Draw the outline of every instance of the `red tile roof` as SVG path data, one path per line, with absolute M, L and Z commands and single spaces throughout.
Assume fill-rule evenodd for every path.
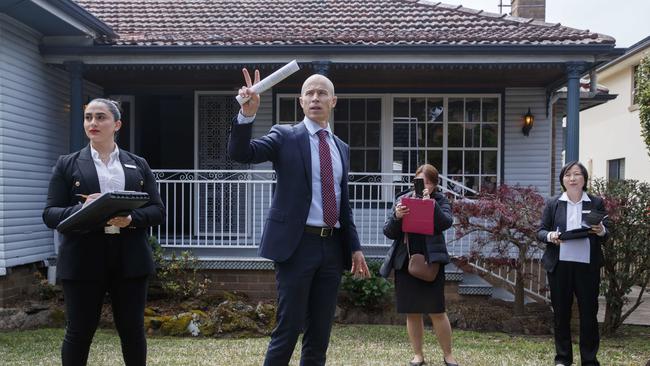
M 540 21 L 497 14 L 424 0 L 174 0 L 74 0 L 80 5 L 110 26 L 120 36 L 115 42 L 120 45 L 173 46 L 218 45 L 511 45 L 549 45 L 614 44 L 615 40 L 609 36 Z

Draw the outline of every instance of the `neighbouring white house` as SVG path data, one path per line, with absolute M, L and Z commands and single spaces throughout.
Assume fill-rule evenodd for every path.
M 599 177 L 611 179 L 633 179 L 650 182 L 650 156 L 641 134 L 639 107 L 635 98 L 637 85 L 636 78 L 636 70 L 642 58 L 650 54 L 650 36 L 629 47 L 623 55 L 597 69 L 597 83 L 606 86 L 611 94 L 618 94 L 617 98 L 607 103 L 580 112 L 580 138 L 579 142 L 581 159 L 589 168 L 593 177 Z

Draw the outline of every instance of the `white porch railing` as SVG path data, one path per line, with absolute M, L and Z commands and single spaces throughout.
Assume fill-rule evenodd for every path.
M 164 248 L 190 249 L 201 259 L 232 257 L 253 257 L 259 243 L 267 213 L 271 203 L 275 181 L 275 173 L 271 170 L 155 170 L 154 175 L 157 181 L 162 200 L 166 208 L 166 219 L 163 225 L 152 229 L 152 233 Z M 362 173 L 349 173 L 349 186 L 350 202 L 358 232 L 366 257 L 383 257 L 392 242 L 383 235 L 383 223 L 390 213 L 395 195 L 411 186 L 412 174 Z M 457 257 L 466 256 L 471 252 L 472 237 L 454 240 L 456 231 L 452 228 L 446 232 L 449 255 Z M 458 193 L 473 194 L 478 193 L 441 175 L 439 188 L 450 197 L 460 197 Z M 531 287 L 528 291 L 539 296 L 540 291 Z M 475 267 L 482 269 L 481 263 L 472 263 Z M 507 281 L 511 279 L 493 273 Z

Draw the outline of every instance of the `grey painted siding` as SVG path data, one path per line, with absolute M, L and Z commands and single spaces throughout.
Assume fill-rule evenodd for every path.
M 69 139 L 69 78 L 66 71 L 45 65 L 38 49 L 40 34 L 4 14 L 0 14 L 0 90 L 0 269 L 42 260 L 53 253 L 53 234 L 42 222 L 41 215 L 46 197 L 51 168 L 59 155 L 68 153 Z M 97 95 L 101 93 L 101 88 L 86 82 L 87 95 Z
M 552 161 L 551 150 L 551 120 L 544 88 L 508 88 L 505 92 L 505 120 L 503 145 L 504 183 L 511 185 L 517 184 L 525 186 L 533 185 L 542 195 L 550 195 L 550 174 Z M 527 137 L 522 134 L 522 117 L 527 111 L 529 107 L 535 118 L 534 126 Z

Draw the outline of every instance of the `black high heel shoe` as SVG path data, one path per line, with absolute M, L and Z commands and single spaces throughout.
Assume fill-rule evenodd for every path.
M 460 366 L 456 363 L 452 363 L 445 361 L 447 360 L 443 358 L 443 363 L 444 361 L 445 366 Z
M 423 366 L 427 365 L 425 361 L 424 360 L 422 361 L 417 362 L 413 361 L 409 361 L 409 366 Z

